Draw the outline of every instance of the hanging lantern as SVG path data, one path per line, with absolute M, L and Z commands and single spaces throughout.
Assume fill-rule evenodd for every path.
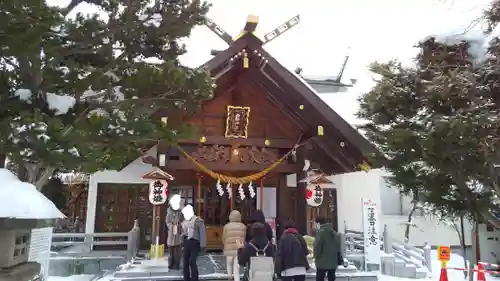
M 299 105 L 299 109 L 302 110 L 304 110 L 304 105 Z
M 317 207 L 321 205 L 323 201 L 323 188 L 318 184 L 314 185 L 308 185 L 306 188 L 306 200 L 307 204 L 313 207 Z
M 267 139 L 265 141 L 265 145 L 268 146 L 272 143 L 269 142 L 271 141 Z
M 166 126 L 168 122 L 168 117 L 161 117 L 161 121 L 164 126 Z
M 324 134 L 324 130 L 323 126 L 319 125 L 317 128 L 317 132 L 318 136 L 323 136 Z
M 207 140 L 205 136 L 201 136 L 203 137 L 200 137 L 200 143 L 205 143 Z

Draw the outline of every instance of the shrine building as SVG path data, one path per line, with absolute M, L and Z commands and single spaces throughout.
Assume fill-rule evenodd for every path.
M 115 180 L 99 180 L 99 172 L 90 177 L 86 214 L 86 232 L 124 232 L 131 228 L 135 219 L 139 219 L 144 243 L 148 248 L 152 238 L 152 205 L 148 203 L 149 182 L 136 175 L 159 168 L 173 176 L 168 186 L 168 194 L 180 194 L 184 201 L 193 205 L 196 213 L 204 219 L 207 226 L 207 249 L 221 249 L 222 229 L 231 210 L 240 210 L 245 221 L 255 209 L 262 209 L 266 217 L 274 226 L 289 219 L 295 221 L 301 233 L 306 233 L 316 215 L 324 215 L 338 227 L 336 189 L 326 176 L 369 169 L 366 156 L 377 151 L 374 147 L 320 98 L 317 93 L 300 75 L 288 70 L 262 48 L 269 40 L 269 34 L 262 40 L 252 33 L 258 21 L 250 16 L 245 31 L 237 38 L 228 41 L 229 47 L 219 52 L 203 66 L 216 78 L 216 86 L 213 99 L 203 103 L 198 113 L 182 121 L 197 126 L 200 134 L 191 139 L 181 140 L 178 146 L 172 146 L 161 140 L 146 156 L 136 160 L 123 170 L 116 173 Z M 160 114 L 164 119 L 183 118 L 166 111 Z M 164 221 L 167 205 L 161 205 L 160 221 Z M 140 169 L 132 176 L 130 169 Z

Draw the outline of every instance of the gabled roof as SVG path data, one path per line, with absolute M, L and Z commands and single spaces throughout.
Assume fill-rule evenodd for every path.
M 258 38 L 252 34 L 248 33 L 237 40 L 229 47 L 225 50 L 220 52 L 203 66 L 210 71 L 213 76 L 217 76 L 220 72 L 229 67 L 234 63 L 234 57 L 244 50 L 251 56 L 266 58 L 259 68 L 262 73 L 261 79 L 266 80 L 267 85 L 275 89 L 276 94 L 279 101 L 288 105 L 289 110 L 293 108 L 297 109 L 299 104 L 305 106 L 308 110 L 294 110 L 295 115 L 299 116 L 311 128 L 315 128 L 319 125 L 325 126 L 324 137 L 314 138 L 314 142 L 319 146 L 330 156 L 337 154 L 343 154 L 344 160 L 348 160 L 348 164 L 344 163 L 344 168 L 345 172 L 356 170 L 356 166 L 362 162 L 367 154 L 377 153 L 376 148 L 354 128 L 349 124 L 319 97 L 314 89 L 298 75 L 288 70 L 266 51 L 262 47 L 263 42 Z

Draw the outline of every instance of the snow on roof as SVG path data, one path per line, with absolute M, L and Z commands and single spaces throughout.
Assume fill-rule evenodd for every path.
M 56 207 L 53 202 L 46 198 L 42 193 L 37 190 L 35 186 L 29 183 L 20 181 L 13 173 L 6 169 L 0 167 L 0 218 L 29 219 L 50 219 L 63 218 L 65 217 Z

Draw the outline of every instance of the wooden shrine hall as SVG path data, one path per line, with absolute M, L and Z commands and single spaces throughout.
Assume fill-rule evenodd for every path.
M 326 216 L 337 226 L 335 188 L 330 187 L 320 191 L 323 197 L 319 204 L 308 204 L 308 185 L 321 186 L 331 184 L 325 177 L 311 177 L 311 174 L 328 175 L 350 172 L 370 168 L 365 160 L 367 155 L 376 151 L 372 145 L 323 101 L 311 87 L 297 74 L 288 70 L 263 49 L 263 45 L 298 23 L 299 17 L 293 18 L 265 36 L 263 40 L 253 34 L 259 20 L 250 15 L 243 32 L 234 40 L 211 20 L 207 19 L 207 25 L 229 44 L 228 48 L 219 52 L 203 65 L 217 81 L 213 99 L 203 103 L 199 112 L 193 116 L 189 117 L 162 111 L 157 118 L 166 118 L 169 122 L 187 122 L 199 128 L 199 135 L 192 139 L 180 141 L 178 146 L 172 146 L 161 140 L 156 147 L 156 156 L 144 157 L 144 161 L 169 173 L 175 179 L 169 182 L 169 194 L 179 193 L 186 203 L 191 203 L 207 225 L 207 249 L 221 249 L 222 226 L 227 223 L 230 210 L 238 209 L 242 214 L 245 221 L 256 208 L 263 210 L 267 218 L 275 221 L 279 229 L 279 223 L 291 219 L 297 224 L 300 232 L 306 233 L 314 216 L 320 214 Z M 109 230 L 102 226 L 109 216 L 121 216 L 115 212 L 124 208 L 116 207 L 114 212 L 98 212 L 95 227 L 96 232 Z M 100 200 L 109 201 L 110 192 L 107 187 L 99 188 L 97 206 Z M 151 213 L 145 218 L 138 217 L 141 221 L 141 227 L 150 227 Z M 164 221 L 167 205 L 162 206 L 160 221 Z M 147 197 L 147 184 L 138 189 Z M 130 218 L 128 227 L 132 225 L 135 218 Z M 131 200 L 125 200 L 126 204 L 136 204 Z M 112 231 L 128 231 L 120 229 L 114 227 Z M 297 181 L 290 186 L 290 179 Z

